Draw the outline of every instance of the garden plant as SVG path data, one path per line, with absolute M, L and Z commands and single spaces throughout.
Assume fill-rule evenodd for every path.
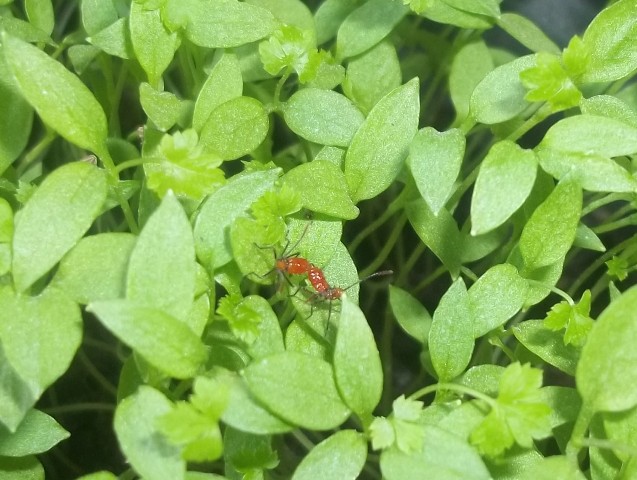
M 560 45 L 532 21 L 498 0 L 23 0 L 0 0 L 0 479 L 164 480 L 267 479 L 605 480 L 637 478 L 637 287 L 633 287 L 637 262 L 637 81 L 637 1 L 603 1 L 589 24 Z

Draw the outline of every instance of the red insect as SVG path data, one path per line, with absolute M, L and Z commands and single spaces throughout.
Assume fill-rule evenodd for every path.
M 311 303 L 311 310 L 308 318 L 312 316 L 315 301 L 320 300 L 329 302 L 329 307 L 328 316 L 325 328 L 325 336 L 329 328 L 332 306 L 332 301 L 340 299 L 345 291 L 362 282 L 374 277 L 394 274 L 392 270 L 379 271 L 361 279 L 345 288 L 337 287 L 331 287 L 325 278 L 321 269 L 313 265 L 308 272 L 308 279 L 316 291 L 306 300 Z
M 311 223 L 308 223 L 297 241 L 290 248 L 289 239 L 280 255 L 277 255 L 276 250 L 271 247 L 263 247 L 255 244 L 259 249 L 272 248 L 274 256 L 274 264 L 273 268 L 261 277 L 266 277 L 272 273 L 276 272 L 279 278 L 277 284 L 282 285 L 284 279 L 291 286 L 293 286 L 287 275 L 303 275 L 307 273 L 313 265 L 305 259 L 300 257 L 298 253 L 292 253 L 303 239 Z

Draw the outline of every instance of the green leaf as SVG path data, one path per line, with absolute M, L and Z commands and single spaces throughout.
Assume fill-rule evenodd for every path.
M 551 194 L 534 212 L 522 231 L 519 244 L 522 257 L 527 271 L 550 265 L 564 257 L 572 245 L 582 209 L 582 192 L 577 183 L 569 179 L 565 179 L 557 185 Z
M 354 136 L 345 158 L 345 174 L 352 197 L 355 202 L 374 197 L 389 187 L 400 171 L 411 141 L 417 130 L 419 114 L 419 80 L 415 78 L 390 92 L 376 104 Z
M 574 376 L 579 358 L 580 350 L 572 345 L 565 344 L 563 338 L 563 334 L 549 330 L 544 325 L 544 320 L 527 320 L 511 328 L 512 332 L 521 344 L 544 361 L 569 375 Z
M 18 291 L 23 292 L 48 271 L 75 245 L 88 229 L 99 213 L 106 198 L 106 177 L 102 171 L 87 163 L 75 162 L 63 166 L 49 174 L 21 211 L 15 226 L 13 242 L 13 278 Z M 50 215 L 53 210 L 56 214 Z
M 0 458 L 0 476 L 3 476 L 12 480 L 45 480 L 45 474 L 44 469 L 35 456 L 25 456 L 27 457 L 12 458 L 8 457 Z
M 136 57 L 147 76 L 150 84 L 155 87 L 159 86 L 162 75 L 172 61 L 175 52 L 179 45 L 179 39 L 176 33 L 172 33 L 167 30 L 162 22 L 160 10 L 145 9 L 141 3 L 133 1 L 131 5 L 129 24 L 133 49 Z
M 218 422 L 195 408 L 192 404 L 185 402 L 178 402 L 171 411 L 158 418 L 156 423 L 157 427 L 171 443 L 180 446 L 183 450 L 182 456 L 185 460 L 197 462 L 215 461 L 222 455 L 222 440 Z
M 501 455 L 503 451 L 512 446 L 514 442 L 523 447 L 530 449 L 533 445 L 533 439 L 543 438 L 550 435 L 551 431 L 550 418 L 551 409 L 544 401 L 540 388 L 542 381 L 542 371 L 519 363 L 514 363 L 508 366 L 500 380 L 500 386 L 497 400 L 491 411 L 471 434 L 470 440 L 483 454 L 493 457 Z
M 263 64 L 263 68 L 272 75 L 277 75 L 282 69 L 292 69 L 296 71 L 299 76 L 299 80 L 304 83 L 303 77 L 305 73 L 310 73 L 308 69 L 312 70 L 311 60 L 311 56 L 315 51 L 315 40 L 313 32 L 291 25 L 283 25 L 278 27 L 269 39 L 260 43 L 258 48 L 260 57 Z
M 85 30 L 90 36 L 102 30 L 115 22 L 118 18 L 118 14 L 115 5 L 113 4 L 113 0 L 81 0 L 81 20 Z
M 0 115 L 0 176 L 20 154 L 27 144 L 31 130 L 33 115 L 33 110 L 20 92 L 19 87 L 11 74 L 4 55 L 4 47 L 0 47 L 0 111 L 12 113 L 8 115 Z
M 195 221 L 194 229 L 195 245 L 197 256 L 206 268 L 212 267 L 217 268 L 229 262 L 233 257 L 229 240 L 227 236 L 227 230 L 237 217 L 242 216 L 254 201 L 260 197 L 266 191 L 272 188 L 280 173 L 279 168 L 270 170 L 256 171 L 233 177 L 228 183 L 209 196 L 200 211 Z
M 37 386 L 31 385 L 24 379 L 8 361 L 0 342 L 0 375 L 3 381 L 0 385 L 0 422 L 13 432 L 17 429 L 24 417 L 31 409 L 36 402 L 41 392 Z M 0 296 L 2 292 L 0 289 Z
M 582 77 L 583 82 L 612 82 L 628 75 L 637 68 L 637 45 L 633 40 L 637 35 L 637 5 L 630 0 L 620 0 L 602 11 L 591 22 L 583 36 L 583 42 L 589 52 L 587 65 Z
M 424 306 L 419 301 L 406 291 L 390 284 L 389 289 L 389 302 L 393 313 L 401 328 L 409 335 L 424 345 L 427 345 L 429 332 L 432 320 L 431 316 Z
M 196 268 L 193 236 L 190 223 L 180 204 L 172 194 L 167 194 L 159 206 L 147 221 L 131 253 L 127 275 L 126 298 L 136 303 L 160 310 L 182 321 L 190 309 L 194 298 Z
M 277 453 L 273 449 L 272 444 L 272 440 L 270 436 L 262 436 L 236 430 L 232 428 L 227 428 L 224 433 L 224 457 L 227 472 L 229 467 L 239 473 L 246 472 L 245 480 L 254 478 L 259 480 L 263 479 L 260 470 L 274 468 L 278 463 Z
M 61 64 L 34 46 L 5 34 L 2 40 L 6 61 L 24 98 L 32 105 L 44 122 L 66 139 L 82 148 L 91 150 L 100 155 L 104 153 L 107 134 L 107 124 L 103 109 L 91 92 L 79 79 Z
M 0 197 L 0 277 L 4 275 L 10 271 L 12 258 L 11 245 L 14 233 L 14 217 L 12 209 L 9 203 L 4 199 Z
M 131 234 L 114 232 L 99 234 L 85 237 L 63 258 L 50 285 L 64 291 L 71 298 L 80 304 L 87 304 L 92 301 L 119 298 L 124 298 L 126 289 L 126 276 L 130 254 L 134 247 L 137 237 Z
M 215 153 L 225 160 L 236 159 L 253 151 L 262 143 L 267 134 L 269 126 L 268 115 L 263 105 L 256 99 L 249 97 L 242 96 L 230 100 L 216 107 L 210 114 L 202 129 L 200 141 L 202 146 L 207 150 Z
M 235 54 L 225 53 L 214 66 L 209 76 L 201 88 L 194 107 L 192 125 L 195 130 L 199 132 L 204 126 L 210 114 L 215 108 L 229 100 L 240 97 L 243 91 L 243 82 L 239 62 Z
M 350 60 L 347 65 L 346 75 L 342 85 L 343 91 L 364 113 L 368 113 L 380 99 L 402 84 L 402 74 L 396 49 L 390 41 L 382 41 L 372 48 Z M 321 10 L 320 6 L 317 16 Z
M 311 10 L 300 0 L 247 0 L 248 4 L 257 5 L 270 11 L 275 18 L 280 22 L 289 25 L 293 25 L 302 29 L 314 32 L 316 35 L 314 21 Z
M 569 152 L 540 147 L 537 152 L 542 169 L 558 179 L 569 178 L 578 182 L 584 190 L 596 192 L 634 192 L 637 188 L 637 182 L 630 172 L 625 169 L 612 159 L 592 153 Z
M 637 112 L 634 107 L 624 100 L 612 95 L 598 95 L 588 98 L 583 98 L 580 103 L 580 108 L 583 114 L 587 115 L 602 116 L 608 117 L 617 120 L 619 120 L 633 127 L 637 128 Z
M 591 294 L 590 290 L 586 290 L 577 304 L 572 305 L 565 301 L 559 303 L 553 306 L 544 321 L 544 326 L 554 331 L 565 329 L 564 342 L 566 345 L 571 344 L 575 346 L 582 346 L 585 342 L 590 331 L 593 325 L 593 320 L 589 317 L 591 300 Z
M 330 40 L 335 37 L 341 24 L 344 20 L 358 5 L 358 0 L 326 0 L 320 4 L 314 15 L 314 20 L 317 32 L 317 44 L 322 44 Z
M 398 2 L 389 2 L 382 0 L 369 0 L 357 8 L 345 18 L 338 31 L 336 42 L 337 59 L 342 59 L 360 54 L 371 48 L 385 38 L 403 18 L 408 10 Z
M 512 119 L 524 111 L 530 105 L 525 98 L 526 90 L 519 77 L 521 72 L 535 65 L 535 55 L 528 55 L 516 59 L 503 65 L 499 66 L 486 75 L 473 91 L 470 102 L 470 112 L 478 122 L 486 124 L 496 124 Z
M 185 464 L 177 447 L 170 444 L 157 428 L 157 420 L 171 410 L 171 403 L 162 393 L 148 386 L 141 386 L 136 392 L 126 398 L 118 405 L 115 413 L 114 426 L 120 446 L 126 458 L 140 476 L 160 480 L 178 480 L 184 478 L 185 470 Z
M 434 312 L 429 337 L 429 350 L 433 366 L 441 382 L 449 381 L 462 373 L 469 363 L 474 347 L 473 327 L 474 321 L 469 298 L 464 282 L 460 278 L 454 282 L 441 299 L 438 306 Z
M 298 166 L 288 172 L 283 178 L 284 184 L 299 194 L 301 205 L 309 210 L 340 218 L 351 220 L 358 216 L 359 210 L 353 203 L 348 194 L 346 180 L 340 168 L 328 161 L 315 160 Z
M 555 456 L 547 457 L 525 469 L 518 478 L 521 480 L 552 480 L 556 478 L 567 480 L 585 480 L 586 478 L 582 472 L 577 467 L 567 456 Z
M 196 45 L 209 48 L 229 48 L 236 47 L 262 39 L 271 33 L 275 26 L 275 20 L 269 11 L 259 6 L 235 0 L 167 0 L 162 12 L 166 23 L 172 29 L 183 28 L 186 38 Z
M 538 149 L 548 148 L 562 152 L 573 152 L 590 155 L 596 155 L 606 157 L 615 157 L 634 154 L 637 150 L 637 128 L 628 125 L 621 121 L 606 117 L 594 115 L 575 115 L 561 120 L 552 126 L 546 133 Z
M 107 300 L 94 302 L 88 305 L 87 310 L 95 314 L 106 328 L 145 359 L 149 363 L 168 375 L 182 379 L 193 377 L 206 357 L 206 349 L 197 335 L 183 322 L 158 309 L 133 303 L 131 300 Z
M 352 430 L 342 430 L 335 433 L 318 444 L 303 459 L 294 472 L 291 480 L 313 480 L 319 478 L 327 480 L 355 479 L 361 473 L 367 457 L 367 447 L 365 437 L 359 432 Z
M 286 421 L 304 428 L 316 430 L 327 430 L 340 426 L 351 413 L 339 396 L 330 364 L 315 357 L 293 352 L 286 352 L 265 358 L 248 366 L 243 373 L 251 393 L 272 412 Z
M 357 415 L 364 417 L 371 414 L 380 401 L 383 388 L 383 371 L 378 350 L 371 330 L 364 315 L 356 304 L 352 303 L 345 295 L 341 303 L 341 312 L 333 355 L 334 372 L 337 386 L 344 401 Z
M 325 145 L 331 145 L 347 147 L 358 129 L 365 119 L 362 113 L 344 96 L 331 90 L 325 90 L 309 88 L 297 91 L 286 103 L 283 111 L 285 120 L 292 131 L 309 141 Z
M 465 147 L 465 138 L 461 130 L 454 129 L 443 132 L 438 132 L 430 126 L 417 132 L 411 143 L 407 162 L 421 195 L 431 209 L 434 215 L 438 215 L 453 192 L 454 184 L 458 176 L 464 155 Z
M 260 296 L 253 295 L 243 298 L 244 305 L 259 315 L 260 321 L 258 326 L 259 330 L 256 340 L 247 351 L 253 359 L 260 359 L 277 353 L 281 353 L 285 351 L 282 333 L 278 318 L 267 300 Z
M 182 103 L 172 92 L 159 92 L 147 83 L 143 82 L 139 86 L 140 94 L 140 102 L 145 112 L 149 118 L 157 127 L 161 131 L 166 131 L 172 127 L 177 121 L 181 113 Z
M 60 291 L 50 288 L 37 297 L 15 294 L 6 286 L 0 289 L 0 303 L 3 307 L 0 311 L 0 339 L 7 362 L 27 385 L 36 398 L 67 370 L 81 342 L 82 334 L 82 321 L 79 308 Z M 3 421 L 13 431 L 18 424 L 9 424 L 3 418 Z
M 43 453 L 52 448 L 56 445 L 70 436 L 70 433 L 63 428 L 50 416 L 38 410 L 33 409 L 28 412 L 20 424 L 15 432 L 11 433 L 4 426 L 0 425 L 0 455 L 12 457 L 21 457 Z
M 53 6 L 51 0 L 24 0 L 24 8 L 30 23 L 50 36 L 53 31 L 55 22 Z
M 452 102 L 456 112 L 456 119 L 454 123 L 458 124 L 469 115 L 470 105 L 470 100 L 473 92 L 477 86 L 494 68 L 493 62 L 490 51 L 483 41 L 479 40 L 465 45 L 454 55 L 451 66 L 451 70 L 449 74 L 449 91 Z
M 217 309 L 217 314 L 227 320 L 232 333 L 245 344 L 250 345 L 254 343 L 259 333 L 259 327 L 261 320 L 261 316 L 247 304 L 243 302 L 243 300 L 239 294 L 230 294 L 221 298 Z
M 171 135 L 167 134 L 162 137 L 157 151 L 153 153 L 161 158 L 151 159 L 143 164 L 147 179 L 147 187 L 155 192 L 161 199 L 171 190 L 179 197 L 199 201 L 206 195 L 217 189 L 224 181 L 224 173 L 219 167 L 223 161 L 215 154 L 207 154 L 202 152 L 202 148 L 198 143 L 197 133 L 192 128 L 182 132 L 178 131 Z
M 584 248 L 595 251 L 601 252 L 605 252 L 606 248 L 602 242 L 592 229 L 588 227 L 584 224 L 580 223 L 577 228 L 575 237 L 574 242 L 574 246 Z
M 40 43 L 54 45 L 54 43 L 50 36 L 40 29 L 28 22 L 23 20 L 6 15 L 2 15 L 0 18 L 0 28 L 8 34 L 27 42 Z
M 527 288 L 527 282 L 518 273 L 517 269 L 510 264 L 504 263 L 490 268 L 474 283 L 468 291 L 469 302 L 473 315 L 473 335 L 477 338 L 502 325 L 521 309 L 526 298 Z
M 293 430 L 294 427 L 275 416 L 258 403 L 249 392 L 243 380 L 235 377 L 230 377 L 230 393 L 227 407 L 223 412 L 221 418 L 224 423 L 242 431 L 263 435 L 283 433 Z
M 633 287 L 625 292 L 602 312 L 589 335 L 588 340 L 583 348 L 577 368 L 576 377 L 577 388 L 586 404 L 595 411 L 622 411 L 637 405 L 637 390 L 626 387 L 635 383 L 637 372 L 632 366 L 637 363 L 637 353 L 633 347 L 637 338 L 637 288 Z
M 409 221 L 416 232 L 425 244 L 442 262 L 450 272 L 452 276 L 457 276 L 460 266 L 460 248 L 462 244 L 462 238 L 455 220 L 451 215 L 448 210 L 442 209 L 436 217 L 424 200 L 417 200 L 409 203 L 406 208 Z
M 498 26 L 504 30 L 523 45 L 533 52 L 546 52 L 557 55 L 561 53 L 560 48 L 549 38 L 545 35 L 543 31 L 530 20 L 518 14 L 508 12 L 500 15 L 497 19 Z
M 424 478 L 463 480 L 487 480 L 492 478 L 489 472 L 478 454 L 464 439 L 435 426 L 426 425 L 421 427 L 424 432 L 424 441 L 420 451 L 405 453 L 396 448 L 391 448 L 382 452 L 380 462 L 381 472 L 386 480 L 420 480 Z
M 135 57 L 131 39 L 131 34 L 127 17 L 118 20 L 101 30 L 86 38 L 86 40 L 91 44 L 108 54 L 125 59 L 130 59 Z
M 567 73 L 558 56 L 544 52 L 539 52 L 536 57 L 536 65 L 521 72 L 520 75 L 522 82 L 529 90 L 525 98 L 529 101 L 534 102 L 547 102 L 551 107 L 552 112 L 564 110 L 577 106 L 582 98 L 582 94 Z
M 492 19 L 482 14 L 470 13 L 474 10 L 483 8 L 488 5 L 484 2 L 472 2 L 464 0 L 457 1 L 453 0 L 432 1 L 430 0 L 409 0 L 412 5 L 412 9 L 424 17 L 438 23 L 454 25 L 462 28 L 471 29 L 487 29 L 492 27 Z M 497 6 L 491 0 L 491 14 L 496 16 Z M 461 3 L 463 8 L 459 9 L 453 6 Z

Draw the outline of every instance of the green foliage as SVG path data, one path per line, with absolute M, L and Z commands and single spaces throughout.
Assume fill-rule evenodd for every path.
M 625 479 L 637 476 L 636 275 L 637 109 L 637 8 L 634 0 L 610 1 L 578 36 L 559 42 L 507 2 L 494 0 L 185 0 L 0 0 L 0 478 L 45 478 L 210 480 L 323 479 Z

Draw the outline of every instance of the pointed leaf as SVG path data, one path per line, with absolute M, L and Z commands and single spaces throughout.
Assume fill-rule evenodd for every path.
M 486 124 L 496 124 L 512 119 L 530 105 L 525 99 L 527 91 L 519 77 L 521 72 L 535 65 L 535 55 L 528 55 L 514 60 L 498 67 L 491 71 L 476 87 L 471 97 L 470 106 L 471 113 L 478 122 Z
M 284 106 L 284 118 L 291 130 L 307 140 L 324 145 L 331 145 L 347 147 L 350 143 L 354 135 L 364 120 L 363 114 L 344 96 L 331 90 L 325 90 L 310 88 L 306 88 L 295 93 Z
M 389 300 L 393 313 L 402 329 L 409 335 L 421 343 L 427 345 L 429 332 L 432 320 L 431 316 L 424 306 L 415 298 L 407 292 L 395 286 L 389 285 Z
M 259 198 L 266 191 L 272 188 L 280 173 L 280 169 L 273 169 L 262 171 L 257 171 L 234 177 L 225 185 L 210 195 L 202 207 L 195 221 L 194 232 L 197 256 L 206 268 L 211 267 L 219 267 L 229 262 L 233 257 L 228 235 L 229 228 L 236 218 L 243 215 L 253 202 Z
M 577 364 L 580 354 L 580 349 L 564 343 L 564 338 L 562 332 L 555 332 L 545 328 L 543 320 L 527 320 L 513 327 L 512 330 L 515 336 L 522 345 L 549 364 L 574 377 Z
M 633 41 L 637 36 L 637 5 L 630 0 L 621 0 L 606 8 L 593 19 L 583 36 L 583 42 L 589 52 L 586 68 L 581 79 L 586 82 L 609 82 L 620 79 L 634 71 L 637 67 L 637 44 Z
M 545 34 L 545 33 L 530 20 L 522 16 L 515 13 L 504 13 L 497 18 L 497 24 L 510 35 L 530 50 L 534 52 L 546 52 L 558 55 L 560 54 L 560 48 L 549 38 Z
M 106 117 L 101 106 L 87 87 L 73 74 L 61 64 L 34 46 L 5 34 L 2 41 L 6 60 L 23 96 L 35 109 L 44 122 L 66 139 L 82 148 L 94 151 L 98 155 L 104 152 L 107 129 Z
M 248 366 L 243 373 L 250 392 L 273 413 L 290 423 L 313 430 L 326 430 L 340 426 L 351 413 L 339 396 L 330 364 L 318 358 L 298 353 L 288 352 L 265 358 Z
M 456 111 L 456 123 L 465 119 L 469 113 L 471 96 L 476 87 L 486 76 L 490 72 L 494 69 L 493 61 L 489 49 L 483 41 L 479 40 L 465 45 L 454 55 L 449 76 L 449 89 L 452 102 Z
M 96 235 L 84 237 L 61 261 L 51 285 L 64 291 L 67 295 L 78 303 L 87 304 L 92 301 L 119 298 L 124 298 L 126 289 L 126 276 L 130 254 L 135 244 L 137 237 L 128 233 L 103 233 Z
M 275 19 L 269 11 L 260 6 L 234 0 L 217 0 L 211 1 L 189 0 L 167 0 L 163 13 L 167 23 L 172 28 L 183 27 L 186 37 L 196 45 L 209 48 L 231 48 L 254 42 L 263 38 L 270 34 L 275 29 Z
M 169 193 L 148 220 L 142 231 L 130 256 L 127 279 L 126 297 L 138 304 L 161 310 L 177 319 L 184 320 L 192 305 L 194 296 L 196 269 L 193 234 L 186 214 L 174 195 Z
M 262 103 L 255 99 L 250 97 L 241 96 L 230 100 L 220 105 L 211 112 L 201 132 L 200 144 L 209 151 L 217 154 L 224 160 L 236 159 L 253 151 L 262 143 L 267 134 L 269 126 L 268 115 Z
M 441 383 L 450 380 L 462 373 L 469 363 L 474 346 L 473 330 L 472 326 L 474 322 L 468 295 L 463 279 L 457 279 L 443 296 L 433 315 L 433 319 L 429 335 L 429 348 L 432 363 Z
M 383 372 L 379 354 L 372 331 L 360 309 L 345 296 L 342 300 L 341 311 L 333 357 L 334 371 L 337 386 L 344 401 L 357 415 L 364 417 L 371 414 L 379 402 L 381 397 L 383 386 Z
M 389 93 L 376 104 L 354 136 L 345 158 L 345 174 L 352 197 L 355 202 L 374 197 L 389 187 L 398 174 L 407 155 L 409 145 L 417 130 L 419 114 L 419 80 L 415 78 Z
M 120 446 L 126 458 L 140 476 L 160 480 L 179 480 L 184 478 L 185 470 L 185 463 L 178 448 L 167 441 L 157 428 L 158 419 L 171 411 L 171 403 L 162 393 L 148 386 L 141 386 L 138 391 L 126 398 L 118 405 L 115 413 L 114 426 Z
M 527 288 L 527 282 L 518 273 L 517 269 L 509 263 L 493 266 L 478 279 L 468 291 L 469 301 L 474 317 L 473 330 L 475 339 L 502 325 L 521 309 L 526 298 Z
M 11 433 L 2 426 L 0 426 L 0 456 L 21 457 L 43 453 L 52 448 L 60 442 L 69 437 L 70 433 L 63 428 L 51 417 L 43 412 L 34 409 L 29 411 L 14 433 Z
M 364 53 L 348 61 L 346 75 L 342 87 L 344 92 L 364 113 L 368 113 L 380 99 L 402 84 L 402 74 L 396 49 L 390 41 L 383 41 Z
M 482 163 L 473 192 L 471 207 L 472 235 L 480 235 L 488 232 L 504 223 L 524 202 L 530 194 L 534 184 L 537 170 L 537 161 L 535 155 L 532 151 L 523 149 L 513 142 L 505 140 L 493 145 Z
M 206 350 L 200 339 L 190 328 L 187 324 L 159 310 L 146 306 L 140 306 L 128 300 L 107 300 L 90 303 L 86 310 L 95 314 L 106 328 L 143 357 L 146 361 L 168 375 L 181 379 L 193 377 L 202 363 L 206 358 Z
M 589 335 L 587 343 L 583 347 L 576 374 L 577 387 L 585 403 L 595 411 L 622 411 L 637 405 L 637 390 L 626 387 L 637 382 L 637 370 L 633 368 L 637 361 L 637 350 L 633 348 L 637 339 L 637 288 L 633 287 L 625 292 L 602 312 Z
M 199 132 L 202 129 L 211 113 L 215 108 L 229 100 L 240 97 L 243 91 L 243 84 L 239 62 L 235 54 L 225 53 L 214 66 L 208 78 L 202 87 L 197 97 L 194 109 L 192 124 L 193 128 Z
M 438 132 L 430 126 L 419 131 L 412 140 L 407 161 L 419 191 L 431 209 L 434 215 L 438 215 L 453 191 L 453 187 L 459 172 L 463 159 L 465 147 L 465 138 L 461 130 L 454 129 L 443 132 Z
M 382 452 L 380 463 L 383 478 L 390 480 L 420 480 L 424 478 L 458 480 L 487 480 L 492 478 L 490 474 L 476 450 L 463 439 L 438 427 L 426 425 L 422 427 L 424 431 L 424 442 L 421 450 L 407 455 L 396 448 L 392 448 Z
M 22 210 L 16 223 L 13 241 L 13 276 L 16 287 L 20 292 L 24 291 L 49 270 L 79 241 L 100 212 L 106 198 L 106 177 L 102 171 L 87 163 L 76 162 L 62 166 L 49 175 L 31 197 Z
M 359 210 L 353 203 L 348 194 L 346 180 L 340 168 L 328 161 L 315 160 L 298 166 L 288 172 L 283 178 L 284 185 L 288 185 L 293 190 L 299 194 L 302 206 L 309 210 L 344 219 L 353 219 L 358 216 Z
M 163 24 L 159 9 L 151 10 L 145 9 L 142 3 L 134 1 L 131 5 L 129 21 L 132 45 L 137 59 L 148 77 L 149 83 L 154 86 L 158 86 L 162 75 L 171 62 L 180 40 L 177 35 L 168 31 Z
M 0 303 L 3 307 L 0 311 L 0 337 L 5 356 L 16 371 L 35 391 L 42 392 L 64 373 L 69 366 L 80 344 L 82 335 L 81 318 L 78 307 L 61 292 L 51 288 L 45 290 L 41 295 L 34 297 L 13 294 L 7 286 L 0 290 Z
M 19 87 L 9 69 L 3 52 L 5 47 L 0 47 L 0 111 L 12 113 L 8 115 L 0 115 L 0 175 L 17 158 L 27 144 L 31 130 L 33 115 L 33 109 L 21 94 Z
M 364 436 L 360 433 L 353 430 L 341 430 L 319 443 L 303 459 L 295 471 L 292 480 L 314 480 L 318 478 L 325 480 L 337 480 L 356 479 L 361 472 L 367 456 L 367 444 Z
M 533 213 L 523 230 L 520 239 L 520 251 L 527 269 L 531 270 L 550 265 L 564 257 L 572 245 L 581 214 L 582 204 L 582 191 L 574 181 L 567 179 L 558 184 L 549 196 Z
M 451 215 L 448 210 L 442 209 L 436 217 L 424 200 L 418 200 L 409 203 L 406 208 L 409 221 L 412 226 L 418 235 L 427 246 L 442 262 L 450 272 L 453 277 L 459 273 L 462 238 L 455 220 Z
M 339 28 L 336 43 L 337 58 L 341 59 L 362 53 L 375 45 L 388 35 L 406 14 L 409 10 L 399 2 L 387 2 L 383 0 L 369 0 L 348 15 Z

